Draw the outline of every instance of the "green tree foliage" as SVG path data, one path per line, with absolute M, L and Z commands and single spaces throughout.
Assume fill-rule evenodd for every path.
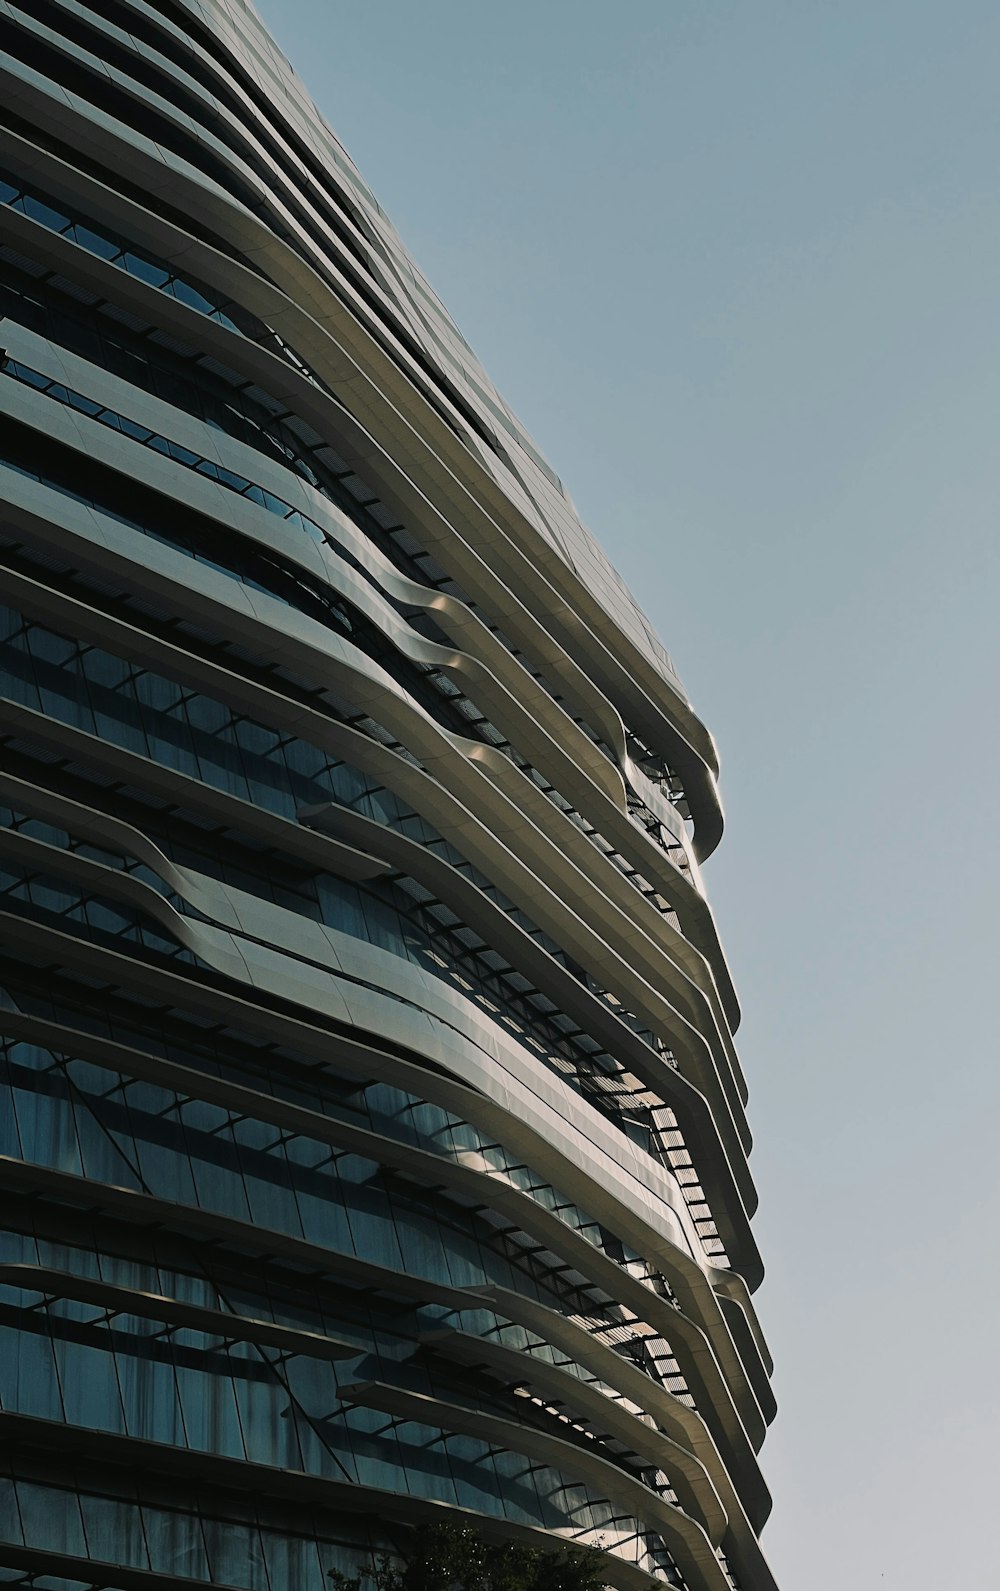
M 370 1570 L 350 1577 L 335 1569 L 328 1572 L 334 1591 L 401 1591 L 601 1591 L 605 1584 L 601 1553 L 595 1550 L 564 1547 L 552 1553 L 513 1542 L 490 1544 L 473 1528 L 434 1524 L 414 1531 L 408 1550 L 398 1558 L 382 1553 Z

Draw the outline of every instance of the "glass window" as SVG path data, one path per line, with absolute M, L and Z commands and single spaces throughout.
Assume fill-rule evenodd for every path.
M 75 1493 L 19 1480 L 16 1486 L 25 1543 L 76 1556 L 87 1556 L 87 1550 L 82 1523 L 79 1500 Z
M 197 1370 L 180 1362 L 184 1355 L 178 1347 L 176 1374 L 188 1444 L 190 1448 L 218 1453 L 236 1458 L 246 1457 L 234 1390 L 224 1354 L 213 1355 L 211 1368 Z
M 116 1498 L 84 1495 L 80 1498 L 89 1553 L 93 1558 L 110 1563 L 118 1563 L 140 1568 L 149 1568 L 149 1561 L 141 1513 L 136 1503 Z
M 56 1340 L 53 1345 L 65 1407 L 65 1416 L 68 1423 L 90 1429 L 125 1434 L 125 1421 L 113 1357 L 110 1352 L 78 1342 Z
M 20 1330 L 7 1326 L 0 1330 L 3 1345 L 0 1349 L 0 1399 L 5 1410 L 53 1420 L 62 1420 L 63 1414 L 51 1342 L 43 1327 L 43 1320 L 36 1319 L 33 1323 L 35 1330 Z
M 115 1323 L 119 1351 L 117 1357 L 119 1378 L 128 1432 L 135 1437 L 184 1447 L 184 1433 L 170 1348 L 165 1342 L 152 1340 L 152 1334 L 162 1330 L 158 1322 L 119 1318 Z M 123 1341 L 126 1331 L 130 1333 L 130 1341 Z
M 121 258 L 121 262 L 129 273 L 155 288 L 162 288 L 169 279 L 169 273 L 162 268 L 131 252 L 125 252 Z
M 69 223 L 69 218 L 54 208 L 29 194 L 24 194 L 21 207 L 26 215 L 40 223 L 50 230 L 61 232 Z
M 221 1522 L 205 1519 L 203 1523 L 212 1580 L 227 1585 L 245 1587 L 247 1591 L 269 1591 L 266 1568 L 257 1527 L 248 1523 L 232 1521 Z
M 151 1567 L 156 1571 L 196 1579 L 209 1579 L 209 1571 L 201 1520 L 197 1516 L 147 1505 L 142 1506 Z M 292 1586 L 286 1591 L 295 1591 Z

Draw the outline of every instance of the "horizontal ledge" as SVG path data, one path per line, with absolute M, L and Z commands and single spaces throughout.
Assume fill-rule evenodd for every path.
M 351 1344 L 316 1333 L 195 1305 L 170 1297 L 148 1293 L 32 1264 L 0 1264 L 0 1283 L 57 1298 L 94 1304 L 116 1314 L 131 1315 L 164 1323 L 170 1326 L 188 1328 L 231 1341 L 241 1341 L 278 1348 L 297 1355 L 331 1361 L 357 1357 L 364 1351 Z
M 34 1580 L 35 1576 L 50 1576 L 64 1580 L 75 1580 L 92 1587 L 113 1587 L 115 1591 L 209 1591 L 245 1591 L 214 1580 L 200 1579 L 57 1552 L 36 1545 L 26 1546 L 8 1542 L 0 1542 L 0 1567 L 22 1570 Z
M 575 1442 L 479 1409 L 469 1409 L 426 1394 L 398 1388 L 382 1382 L 370 1381 L 338 1388 L 342 1400 L 420 1424 L 436 1426 L 446 1432 L 464 1435 L 521 1455 L 577 1478 L 632 1515 L 638 1522 L 662 1534 L 693 1591 L 732 1591 L 716 1554 L 700 1524 L 609 1459 L 588 1451 Z
M 221 1494 L 236 1493 L 346 1513 L 350 1516 L 365 1515 L 416 1525 L 439 1523 L 473 1528 L 488 1539 L 514 1541 L 554 1554 L 584 1543 L 571 1536 L 560 1536 L 541 1527 L 517 1524 L 448 1502 L 421 1498 L 311 1474 L 76 1426 L 32 1416 L 0 1412 L 0 1445 L 11 1462 L 19 1450 L 51 1456 L 55 1462 L 83 1460 L 89 1467 L 100 1463 L 129 1473 L 161 1476 L 191 1486 L 199 1495 L 206 1486 Z M 663 1591 L 663 1581 L 612 1553 L 602 1552 L 603 1572 L 617 1591 Z M 185 1591 L 206 1583 L 188 1581 Z
M 164 1227 L 173 1234 L 214 1245 L 230 1244 L 235 1255 L 251 1269 L 255 1261 L 284 1266 L 305 1288 L 335 1276 L 366 1289 L 376 1289 L 421 1303 L 433 1303 L 456 1309 L 482 1307 L 470 1291 L 391 1270 L 370 1261 L 237 1218 L 186 1206 L 148 1194 L 95 1181 L 86 1177 L 0 1156 L 0 1188 L 29 1194 L 138 1227 Z
M 672 1274 L 675 1287 L 688 1293 L 704 1324 L 699 1324 L 518 1188 L 495 1177 L 364 1130 L 327 1121 L 310 1129 L 316 1137 L 349 1146 L 403 1172 L 410 1170 L 421 1183 L 469 1190 L 473 1201 L 490 1206 L 561 1255 L 591 1283 L 661 1331 L 680 1356 L 689 1385 L 705 1385 L 705 1401 L 732 1440 L 762 1442 L 767 1428 L 757 1398 L 715 1297 L 701 1269 L 678 1249 L 673 1267 L 667 1267 L 666 1254 L 657 1255 L 657 1263 Z M 149 988 L 169 986 L 195 992 L 188 979 L 152 967 L 19 917 L 0 914 L 0 930 L 44 946 L 47 954 L 71 956 L 76 962 L 100 967 L 105 977 L 116 968 Z M 244 1091 L 265 1113 L 278 1107 L 255 1091 Z M 235 1000 L 250 1006 L 245 994 L 224 996 L 230 1011 Z
M 363 651 L 298 615 L 293 630 L 283 630 L 289 612 L 272 598 L 276 613 L 264 618 L 239 587 L 213 574 L 226 587 L 223 617 L 229 634 L 264 660 L 273 658 L 340 691 L 361 711 L 374 714 L 417 760 L 417 766 L 311 704 L 298 701 L 279 678 L 265 685 L 233 667 L 233 659 L 209 659 L 154 632 L 141 615 L 119 616 L 94 598 L 63 593 L 21 570 L 5 567 L 13 604 L 32 616 L 164 671 L 173 679 L 338 756 L 347 756 L 369 774 L 375 770 L 404 801 L 434 816 L 435 826 L 490 876 L 503 876 L 505 892 L 672 1045 L 682 1073 L 705 1095 L 743 1197 L 752 1203 L 752 1180 L 746 1160 L 752 1142 L 721 1024 L 665 948 L 634 928 L 631 903 L 618 904 L 592 874 L 597 855 L 570 821 L 554 811 L 530 782 L 515 773 L 511 764 L 492 748 L 464 740 L 435 721 Z M 150 564 L 140 588 L 201 625 L 209 597 Z M 68 537 L 79 559 L 81 531 L 13 504 L 8 512 L 59 545 Z M 105 574 L 124 561 L 134 570 L 136 560 L 101 550 L 84 536 L 88 554 Z M 682 1010 L 689 995 L 704 1012 Z M 71 522 L 74 512 L 63 504 L 58 512 Z M 510 826 L 518 829 L 519 843 L 511 843 Z M 470 812 L 484 814 L 470 824 Z M 584 900 L 586 913 L 573 909 Z
M 644 1453 L 668 1475 L 687 1513 L 701 1520 L 714 1547 L 722 1545 L 744 1591 L 777 1591 L 774 1579 L 731 1480 L 719 1464 L 709 1440 L 691 1442 L 698 1428 L 692 1411 L 610 1348 L 601 1349 L 601 1363 L 585 1365 L 594 1375 L 613 1386 L 649 1415 L 648 1425 L 604 1393 L 551 1362 L 478 1336 L 446 1328 L 421 1334 L 419 1340 L 430 1348 L 473 1367 L 481 1366 L 502 1380 L 537 1388 L 586 1414 L 600 1429 L 626 1443 L 638 1456 Z M 561 1334 L 550 1319 L 548 1340 L 580 1364 L 567 1339 L 555 1341 Z M 492 1300 L 499 1313 L 504 1309 L 499 1288 L 493 1291 Z M 541 1337 L 537 1318 L 530 1329 Z M 592 1360 L 598 1344 L 590 1338 Z M 728 1497 L 728 1510 L 721 1500 L 720 1490 Z M 673 1440 L 665 1431 L 671 1429 L 679 1440 Z M 717 1488 L 708 1469 L 714 1471 Z
M 419 1334 L 419 1342 L 448 1360 L 454 1360 L 476 1370 L 483 1370 L 501 1385 L 531 1387 L 545 1397 L 579 1412 L 601 1432 L 615 1437 L 640 1459 L 654 1464 L 669 1477 L 688 1515 L 701 1521 L 714 1547 L 719 1545 L 729 1520 L 706 1469 L 688 1450 L 592 1385 L 549 1361 L 470 1333 L 447 1328 Z
M 661 1383 L 585 1328 L 530 1298 L 512 1298 L 509 1289 L 492 1285 L 472 1289 L 479 1308 L 486 1308 L 532 1330 L 650 1413 L 659 1427 L 699 1459 L 712 1478 L 732 1524 L 743 1516 L 748 1518 L 747 1528 L 760 1529 L 770 1513 L 771 1498 L 752 1447 L 745 1440 L 740 1444 L 724 1440 L 725 1458 L 700 1413 L 682 1402 Z
M 73 1207 L 141 1229 L 160 1226 L 188 1241 L 228 1246 L 244 1265 L 270 1264 L 290 1272 L 303 1287 L 329 1287 L 334 1278 L 423 1304 L 436 1304 L 458 1311 L 489 1310 L 530 1328 L 544 1338 L 560 1345 L 584 1366 L 597 1354 L 606 1379 L 637 1401 L 636 1388 L 641 1385 L 645 1398 L 655 1397 L 695 1452 L 710 1455 L 712 1477 L 730 1487 L 729 1475 L 702 1418 L 556 1309 L 504 1288 L 462 1287 L 430 1281 L 232 1217 L 196 1209 L 144 1193 L 97 1182 L 79 1175 L 0 1156 L 0 1188 Z M 753 1452 L 745 1438 L 742 1444 L 727 1443 L 741 1487 L 751 1494 L 757 1514 L 765 1517 L 770 1500 Z
M 734 1265 L 752 1288 L 763 1280 L 763 1267 L 741 1188 L 750 1186 L 745 1159 L 738 1164 L 740 1175 L 721 1138 L 712 1105 L 694 1081 L 666 1064 L 596 995 L 577 979 L 450 863 L 403 834 L 389 831 L 378 837 L 391 864 L 429 888 L 548 995 L 559 1008 L 573 1016 L 583 1030 L 597 1038 L 615 1059 L 673 1109 L 695 1164 L 712 1213 Z M 299 809 L 299 821 L 309 831 L 363 846 L 376 826 L 373 820 L 334 803 Z

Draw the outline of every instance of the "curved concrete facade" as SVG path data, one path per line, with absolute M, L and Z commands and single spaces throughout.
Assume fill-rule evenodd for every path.
M 757 1456 L 774 1409 L 770 1358 L 751 1299 L 763 1273 L 753 1236 L 747 1093 L 733 1038 L 740 1013 L 699 870 L 722 834 L 715 751 L 657 635 L 405 251 L 378 204 L 251 9 L 239 0 L 0 0 L 0 480 L 2 487 L 0 949 L 2 953 L 0 1569 L 143 1591 L 212 1584 L 249 1591 L 326 1591 L 330 1568 L 354 1569 L 429 1519 L 471 1520 L 494 1539 L 598 1545 L 610 1586 L 775 1591 L 757 1538 L 771 1506 Z

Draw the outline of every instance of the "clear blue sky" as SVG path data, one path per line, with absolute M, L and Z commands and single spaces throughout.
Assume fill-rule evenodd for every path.
M 1000 9 L 993 0 L 619 0 L 263 0 L 263 13 L 427 274 L 653 618 L 721 747 L 729 832 L 706 873 L 745 1009 L 740 1048 L 750 1081 L 766 1283 L 757 1300 L 775 1356 L 779 1416 L 763 1452 L 776 1507 L 763 1539 L 784 1591 L 995 1591 L 1000 1578 L 988 1529 L 996 1511 L 1000 1311 L 997 1252 L 1000 1095 L 991 991 L 998 976 L 997 511 L 1000 495 Z

